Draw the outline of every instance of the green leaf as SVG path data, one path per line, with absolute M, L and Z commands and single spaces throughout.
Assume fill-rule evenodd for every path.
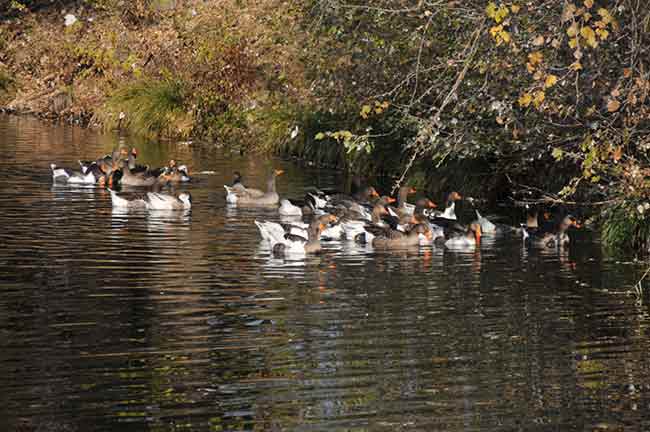
M 323 140 L 325 138 L 325 134 L 321 132 L 320 132 L 316 134 L 314 138 L 317 140 Z
M 564 155 L 564 151 L 562 149 L 558 148 L 554 148 L 552 152 L 552 157 L 557 161 L 563 160 L 562 159 Z

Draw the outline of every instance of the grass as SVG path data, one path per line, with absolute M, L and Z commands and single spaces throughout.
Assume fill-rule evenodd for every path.
M 107 112 L 102 115 L 105 124 L 110 127 L 123 126 L 136 133 L 152 136 L 168 135 L 181 136 L 188 136 L 193 126 L 193 120 L 186 108 L 186 99 L 182 83 L 171 79 L 161 80 L 143 80 L 128 84 L 116 91 L 109 99 L 106 104 Z M 124 113 L 124 119 L 120 123 L 120 113 Z
M 606 248 L 613 251 L 617 251 L 632 252 L 638 255 L 646 256 L 650 251 L 650 212 L 647 216 L 638 212 L 637 207 L 640 203 L 633 201 L 627 201 L 610 207 L 603 216 L 602 233 L 602 241 Z
M 5 71 L 1 69 L 0 70 L 0 92 L 8 92 L 14 83 L 14 79 Z

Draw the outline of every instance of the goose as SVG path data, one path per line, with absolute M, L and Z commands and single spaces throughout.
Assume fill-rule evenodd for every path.
M 397 249 L 411 247 L 423 244 L 430 244 L 432 240 L 432 232 L 428 226 L 424 224 L 417 224 L 412 227 L 409 232 L 405 234 L 398 231 L 390 230 L 387 234 L 383 234 L 374 237 L 371 241 L 372 246 L 377 249 Z
M 52 172 L 52 178 L 54 183 L 82 184 L 88 185 L 97 183 L 97 179 L 93 173 L 94 172 L 88 171 L 87 173 L 73 172 L 64 168 L 60 168 L 55 164 L 49 164 Z
M 530 230 L 526 227 L 522 227 L 523 231 L 524 241 L 533 246 L 543 248 L 558 248 L 566 246 L 570 243 L 570 238 L 567 233 L 570 227 L 580 228 L 580 225 L 572 215 L 567 215 L 554 227 L 549 230 Z
M 493 234 L 497 232 L 497 226 L 486 218 L 481 215 L 478 210 L 475 210 L 476 215 L 476 219 L 477 218 L 475 222 L 479 224 L 481 227 L 481 232 L 484 234 Z
M 269 241 L 273 254 L 280 255 L 290 253 L 316 253 L 320 251 L 321 247 L 319 237 L 325 226 L 320 220 L 316 219 L 307 227 L 307 238 L 300 235 L 285 233 L 282 227 L 275 223 L 261 222 L 255 221 L 263 237 Z
M 246 188 L 242 189 L 238 187 L 236 188 L 230 186 L 224 185 L 227 193 L 226 200 L 228 203 L 245 206 L 261 206 L 276 205 L 279 201 L 279 197 L 276 191 L 276 177 L 283 174 L 284 170 L 274 170 L 270 175 L 267 184 L 267 191 L 259 194 L 260 191 L 256 189 Z
M 165 210 L 186 210 L 191 208 L 191 195 L 187 192 L 183 192 L 176 196 L 168 194 L 152 192 L 147 193 L 144 198 L 140 197 L 130 200 L 119 195 L 114 190 L 109 188 L 112 204 L 114 208 L 127 209 Z
M 471 223 L 464 234 L 460 234 L 456 233 L 451 235 L 444 243 L 444 246 L 448 248 L 474 248 L 480 245 L 480 241 L 482 233 L 480 224 L 476 223 Z

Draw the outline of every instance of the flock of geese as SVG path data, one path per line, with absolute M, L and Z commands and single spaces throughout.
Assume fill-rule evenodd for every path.
M 456 191 L 447 195 L 443 209 L 439 209 L 429 198 L 419 198 L 413 204 L 407 201 L 417 191 L 409 186 L 401 186 L 396 197 L 382 196 L 371 186 L 360 188 L 355 194 L 327 193 L 314 188 L 301 200 L 281 199 L 276 190 L 276 180 L 284 171 L 275 170 L 269 175 L 265 191 L 245 186 L 239 173 L 235 172 L 233 183 L 225 186 L 228 206 L 277 208 L 283 222 L 255 221 L 263 241 L 268 243 L 275 255 L 295 253 L 318 253 L 321 249 L 321 241 L 334 240 L 345 240 L 372 246 L 377 249 L 400 249 L 432 244 L 449 248 L 475 249 L 480 246 L 481 236 L 503 234 L 522 238 L 526 245 L 544 248 L 561 248 L 569 244 L 568 229 L 579 226 L 574 216 L 557 214 L 554 219 L 546 213 L 540 218 L 538 209 L 529 209 L 526 222 L 517 227 L 492 222 L 475 210 L 476 216 L 469 224 L 460 224 L 455 211 L 456 203 L 464 198 Z M 167 185 L 191 180 L 187 167 L 171 160 L 167 166 L 155 169 L 136 164 L 137 150 L 121 146 L 112 153 L 91 161 L 79 161 L 80 171 L 74 172 L 51 164 L 53 182 L 77 185 L 97 185 L 110 189 L 113 208 L 128 210 L 189 210 L 192 205 L 191 195 L 185 191 L 177 195 L 161 190 Z M 128 197 L 118 194 L 115 187 L 150 189 L 140 196 Z

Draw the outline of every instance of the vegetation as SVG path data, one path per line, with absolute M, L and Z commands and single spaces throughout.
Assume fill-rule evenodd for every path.
M 646 221 L 636 208 L 645 205 L 649 191 L 648 177 L 650 65 L 648 61 L 650 5 L 634 0 L 568 0 L 563 2 L 394 0 L 378 0 L 371 3 L 334 0 L 224 0 L 204 1 L 140 0 L 122 3 L 115 0 L 60 1 L 56 6 L 36 0 L 9 3 L 0 22 L 0 66 L 19 88 L 8 108 L 113 128 L 122 127 L 141 133 L 189 137 L 235 144 L 245 150 L 289 154 L 344 168 L 350 172 L 381 177 L 394 188 L 407 181 L 418 183 L 435 195 L 462 186 L 466 193 L 482 194 L 492 199 L 514 198 L 519 201 L 592 205 L 604 226 L 605 243 L 648 253 Z

